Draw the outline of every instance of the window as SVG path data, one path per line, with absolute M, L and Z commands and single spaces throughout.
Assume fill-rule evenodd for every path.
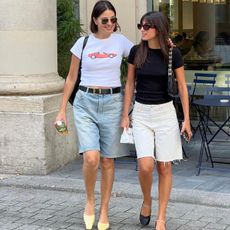
M 154 10 L 159 10 L 168 16 L 170 22 L 171 36 L 174 42 L 178 47 L 180 49 L 185 61 L 185 69 L 190 70 L 230 70 L 230 0 L 159 0 L 151 2 Z

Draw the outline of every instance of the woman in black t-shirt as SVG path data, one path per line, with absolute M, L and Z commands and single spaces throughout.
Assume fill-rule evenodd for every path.
M 159 193 L 159 203 L 156 223 L 155 228 L 159 230 L 166 230 L 166 210 L 172 185 L 172 180 L 171 161 L 182 159 L 182 151 L 180 134 L 186 133 L 189 141 L 192 135 L 190 126 L 188 93 L 184 73 L 183 60 L 179 50 L 174 47 L 172 58 L 172 67 L 178 82 L 178 87 L 184 115 L 184 121 L 180 131 L 175 110 L 172 99 L 167 92 L 168 66 L 169 49 L 168 45 L 169 29 L 167 18 L 160 12 L 148 12 L 141 19 L 138 28 L 141 32 L 142 39 L 139 45 L 133 47 L 129 55 L 128 76 L 125 89 L 124 106 L 121 124 L 122 128 L 128 128 L 130 124 L 128 113 L 135 89 L 136 89 L 134 109 L 132 115 L 133 132 L 139 167 L 139 179 L 143 195 L 143 202 L 140 213 L 140 221 L 142 225 L 148 225 L 150 220 L 151 212 L 151 192 L 153 176 L 154 163 L 156 163 L 159 179 L 158 189 Z

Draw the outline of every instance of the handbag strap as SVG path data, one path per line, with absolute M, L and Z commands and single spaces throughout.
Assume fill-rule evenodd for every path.
M 172 76 L 172 54 L 173 48 L 171 47 L 169 48 L 169 52 L 168 67 L 168 76 Z
M 83 45 L 81 53 L 81 57 L 80 61 L 79 70 L 81 69 L 82 59 L 83 51 L 87 43 L 89 36 L 87 36 L 84 38 Z

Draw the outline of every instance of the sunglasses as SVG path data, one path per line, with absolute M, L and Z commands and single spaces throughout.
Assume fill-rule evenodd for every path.
M 143 25 L 139 23 L 138 25 L 137 23 L 137 27 L 140 31 L 141 30 L 142 26 L 145 31 L 146 31 L 150 29 L 151 28 L 157 29 L 156 28 L 156 26 L 155 25 L 147 24 L 143 24 Z
M 115 17 L 111 18 L 103 18 L 101 19 L 101 23 L 104 25 L 108 23 L 109 21 L 113 24 L 117 23 L 117 18 Z

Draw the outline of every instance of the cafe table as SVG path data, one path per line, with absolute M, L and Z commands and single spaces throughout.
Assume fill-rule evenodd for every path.
M 230 108 L 230 96 L 224 96 L 216 95 L 212 96 L 210 95 L 207 97 L 205 97 L 201 99 L 194 100 L 193 103 L 197 110 L 199 114 L 200 124 L 198 128 L 201 136 L 201 147 L 198 159 L 198 163 L 197 168 L 198 168 L 197 175 L 199 175 L 202 168 L 208 168 L 203 166 L 202 167 L 203 154 L 206 153 L 208 160 L 210 159 L 211 167 L 214 168 L 214 163 L 217 163 L 230 164 L 230 162 L 220 161 L 215 161 L 210 150 L 209 144 L 214 141 L 215 137 L 219 134 L 218 133 L 222 131 L 226 135 L 229 140 L 230 134 L 224 130 L 224 128 L 229 121 L 230 119 L 229 112 L 228 115 L 224 120 L 220 122 L 215 121 L 215 118 L 212 118 L 208 112 L 209 108 L 214 107 Z M 208 123 L 211 123 L 210 122 L 216 126 L 217 130 L 213 133 L 212 132 L 211 137 L 207 135 Z

